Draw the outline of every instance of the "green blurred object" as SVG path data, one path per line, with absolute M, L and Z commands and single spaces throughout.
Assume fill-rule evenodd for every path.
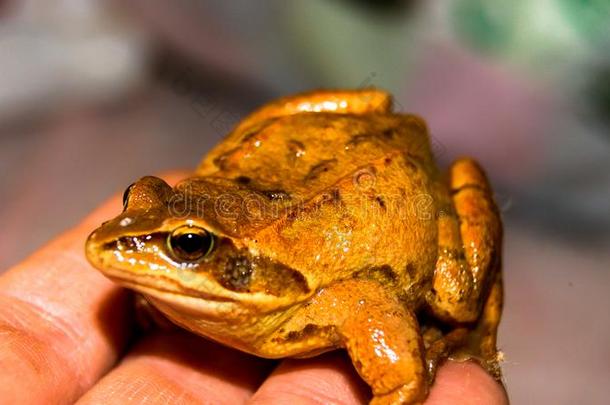
M 418 29 L 417 22 L 409 8 L 400 8 L 390 13 L 371 12 L 361 2 L 348 1 L 310 0 L 306 1 L 284 2 L 280 8 L 282 23 L 286 33 L 283 37 L 289 48 L 298 49 L 299 62 L 315 75 L 317 86 L 324 87 L 359 87 L 372 86 L 391 89 L 403 88 L 409 77 L 413 64 L 414 54 L 419 44 L 417 36 Z
M 610 45 L 610 0 L 557 0 L 562 14 L 576 29 L 581 34 L 595 46 L 606 46 Z
M 607 51 L 610 44 L 610 0 L 543 0 L 535 1 L 515 0 L 508 2 L 497 0 L 452 0 L 447 6 L 449 23 L 458 38 L 468 46 L 481 52 L 533 67 L 537 70 L 547 71 L 549 64 L 578 61 L 595 57 L 597 53 Z
M 515 7 L 515 2 L 497 2 L 486 0 L 464 0 L 462 1 L 455 1 L 451 11 L 453 16 L 453 26 L 458 35 L 464 39 L 472 46 L 481 51 L 493 53 L 507 47 L 510 41 L 515 28 L 514 25 L 517 19 L 517 11 L 518 7 Z

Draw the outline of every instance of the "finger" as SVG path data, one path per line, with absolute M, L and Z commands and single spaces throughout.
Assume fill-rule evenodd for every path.
M 458 363 L 449 361 L 440 368 L 429 396 L 425 404 L 428 405 L 450 405 L 454 404 L 473 405 L 504 405 L 508 404 L 506 393 L 502 386 L 498 383 L 478 365 L 472 362 L 468 362 Z
M 128 404 L 185 404 L 196 403 L 219 404 L 236 404 L 243 403 L 249 398 L 269 372 L 272 362 L 244 354 L 218 345 L 191 334 L 175 332 L 148 337 L 123 359 L 121 363 L 102 379 L 78 401 L 78 405 L 115 403 Z
M 252 404 L 339 404 L 365 404 L 370 395 L 370 391 L 366 385 L 356 373 L 350 361 L 343 352 L 336 351 L 309 359 L 290 359 L 283 361 L 257 391 L 250 402 Z
M 283 362 L 271 375 L 253 396 L 252 404 L 328 404 L 365 404 L 370 398 L 370 391 L 364 384 L 345 355 L 336 352 L 322 357 L 305 360 L 288 360 Z M 508 403 L 504 390 L 478 365 L 470 362 L 458 363 L 449 361 L 440 368 L 425 405 L 464 405 L 503 405 Z
M 117 214 L 121 208 L 120 198 L 114 198 L 93 213 L 79 225 L 54 240 L 0 277 L 0 371 L 0 397 L 7 403 L 47 403 L 68 402 L 77 398 L 114 364 L 128 339 L 129 311 L 125 311 L 127 298 L 123 290 L 116 287 L 88 264 L 84 256 L 84 245 L 87 235 L 103 221 Z

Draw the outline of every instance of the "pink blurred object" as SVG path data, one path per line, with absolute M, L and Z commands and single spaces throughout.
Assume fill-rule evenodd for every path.
M 488 60 L 484 61 L 464 50 L 445 46 L 439 46 L 424 53 L 421 63 L 406 97 L 409 109 L 426 118 L 432 137 L 443 146 L 443 150 L 451 152 L 451 156 L 440 156 L 445 160 L 461 155 L 469 155 L 478 159 L 494 178 L 510 184 L 519 186 L 538 173 L 542 168 L 543 157 L 549 141 L 545 135 L 549 133 L 549 126 L 551 118 L 551 103 L 539 83 L 535 84 L 502 66 L 493 64 Z

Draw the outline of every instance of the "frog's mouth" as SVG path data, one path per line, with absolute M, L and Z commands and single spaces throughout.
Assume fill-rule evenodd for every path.
M 123 279 L 109 277 L 124 287 L 140 293 L 146 296 L 148 300 L 161 309 L 167 306 L 182 314 L 200 318 L 215 319 L 238 316 L 248 312 L 246 308 L 236 301 L 222 296 L 214 296 L 202 293 L 198 293 L 198 295 L 191 295 L 181 292 L 161 289 L 156 286 L 148 286 Z
M 121 286 L 142 294 L 156 301 L 171 306 L 175 310 L 183 313 L 210 318 L 221 316 L 240 315 L 254 309 L 258 312 L 278 305 L 276 298 L 260 293 L 238 293 L 226 290 L 216 283 L 216 281 L 206 274 L 197 274 L 197 280 L 180 281 L 168 274 L 151 274 L 139 273 L 130 269 L 123 269 L 112 265 L 101 267 L 101 271 L 104 275 Z
M 142 276 L 135 277 L 127 271 L 112 268 L 104 271 L 105 276 L 124 287 L 142 294 L 158 308 L 166 313 L 171 307 L 171 312 L 177 313 L 211 321 L 226 321 L 247 316 L 258 315 L 291 306 L 294 302 L 286 297 L 277 297 L 258 292 L 254 293 L 236 293 L 223 290 L 226 294 L 216 293 L 215 283 L 211 282 L 212 288 L 203 288 L 195 290 L 186 288 L 170 278 L 156 276 L 152 277 Z

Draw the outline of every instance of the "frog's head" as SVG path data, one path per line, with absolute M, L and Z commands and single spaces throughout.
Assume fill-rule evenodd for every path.
M 256 247 L 256 241 L 249 236 L 264 221 L 263 214 L 266 202 L 264 196 L 241 187 L 238 183 L 220 179 L 206 178 L 187 179 L 173 188 L 157 177 L 144 177 L 129 187 L 124 193 L 124 211 L 117 217 L 105 223 L 91 234 L 85 247 L 89 261 L 111 279 L 148 297 L 158 306 L 168 306 L 177 311 L 209 319 L 228 318 L 256 313 L 261 314 L 288 307 L 311 295 L 308 282 L 302 274 L 260 253 Z

